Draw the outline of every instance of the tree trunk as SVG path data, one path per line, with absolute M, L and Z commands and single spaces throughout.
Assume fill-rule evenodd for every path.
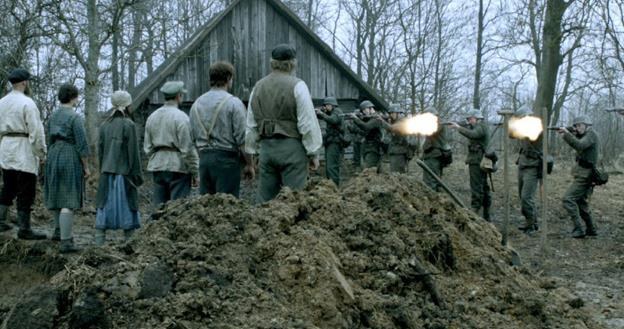
M 481 109 L 480 102 L 481 102 L 480 95 L 481 74 L 482 68 L 483 44 L 484 20 L 484 9 L 483 0 L 479 0 L 478 24 L 477 29 L 477 47 L 476 56 L 475 75 L 474 79 L 473 102 L 473 109 Z
M 542 55 L 540 69 L 538 72 L 538 84 L 535 103 L 534 107 L 538 115 L 541 115 L 541 111 L 545 108 L 548 112 L 549 121 L 553 108 L 553 104 L 559 68 L 562 63 L 561 47 L 562 35 L 562 18 L 569 4 L 562 0 L 547 0 L 546 11 L 542 39 Z
M 87 67 L 85 67 L 85 123 L 88 140 L 92 151 L 96 150 L 98 119 L 98 97 L 100 88 L 99 79 L 99 69 L 98 64 L 100 53 L 99 54 L 100 46 L 98 38 L 99 34 L 99 20 L 97 10 L 97 0 L 87 0 L 87 14 L 88 26 L 87 30 L 88 36 L 88 46 Z

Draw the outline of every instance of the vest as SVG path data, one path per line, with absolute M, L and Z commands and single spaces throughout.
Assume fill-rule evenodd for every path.
M 297 106 L 294 91 L 295 85 L 302 80 L 285 73 L 279 73 L 273 72 L 258 82 L 254 89 L 254 94 L 251 100 L 252 109 L 254 117 L 258 125 L 258 130 L 260 139 L 273 137 L 277 135 L 301 139 L 301 135 L 298 130 L 297 125 Z

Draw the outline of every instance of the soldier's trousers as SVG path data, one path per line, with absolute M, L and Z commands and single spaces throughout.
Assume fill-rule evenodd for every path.
M 470 164 L 469 167 L 470 182 L 471 194 L 471 207 L 478 212 L 482 207 L 487 209 L 491 207 L 492 201 L 491 197 L 490 188 L 487 179 L 487 173 L 481 169 L 479 164 Z
M 406 173 L 407 169 L 408 161 L 406 154 L 391 154 L 389 155 L 390 167 L 390 172 Z
M 423 160 L 423 161 L 432 172 L 441 178 L 443 173 L 442 165 L 439 158 L 428 158 Z M 436 191 L 440 191 L 441 187 L 439 183 L 435 178 L 425 171 L 423 169 L 423 182 L 433 190 Z
M 381 159 L 380 153 L 376 152 L 368 152 L 364 153 L 364 168 L 366 168 L 377 167 L 379 172 L 379 167 Z
M 263 202 L 269 201 L 275 197 L 284 185 L 294 190 L 299 190 L 304 188 L 306 184 L 308 175 L 308 158 L 303 145 L 300 140 L 293 138 L 275 138 L 260 140 L 258 201 Z
M 539 167 L 525 167 L 518 169 L 518 181 L 519 195 L 521 202 L 521 211 L 526 220 L 527 225 L 535 224 L 537 220 L 537 212 L 535 202 L 535 195 L 539 182 L 538 173 Z
M 361 167 L 361 160 L 362 156 L 361 151 L 361 142 L 353 142 L 353 165 L 357 167 Z
M 591 184 L 591 177 L 580 177 L 576 176 L 563 197 L 563 206 L 568 213 L 575 226 L 579 224 L 581 218 L 589 226 L 592 221 L 588 201 L 593 191 Z
M 340 172 L 343 154 L 343 150 L 341 146 L 337 143 L 330 143 L 325 146 L 325 167 L 326 177 L 334 182 L 338 186 L 340 182 Z

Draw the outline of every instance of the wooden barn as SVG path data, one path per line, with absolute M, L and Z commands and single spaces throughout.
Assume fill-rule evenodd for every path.
M 252 89 L 255 83 L 270 72 L 270 52 L 277 44 L 288 43 L 296 47 L 298 62 L 296 75 L 307 83 L 315 104 L 319 104 L 325 96 L 335 96 L 344 111 L 351 111 L 362 99 L 370 99 L 380 110 L 387 110 L 387 103 L 368 85 L 358 76 L 313 32 L 284 4 L 278 0 L 235 0 L 222 12 L 208 22 L 149 76 L 131 91 L 134 100 L 133 107 L 143 119 L 164 102 L 163 95 L 158 91 L 165 81 L 178 80 L 184 81 L 188 91 L 181 109 L 188 110 L 195 99 L 209 90 L 209 65 L 215 61 L 226 60 L 234 65 L 236 72 L 232 93 L 247 103 Z

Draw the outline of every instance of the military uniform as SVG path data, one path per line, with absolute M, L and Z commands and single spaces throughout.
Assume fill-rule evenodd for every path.
M 330 113 L 320 112 L 316 115 L 322 120 L 323 120 L 327 123 L 325 135 L 323 139 L 323 143 L 325 148 L 325 169 L 326 177 L 331 180 L 338 186 L 340 182 L 340 172 L 343 155 L 343 147 L 342 143 L 343 137 L 343 122 L 342 111 L 337 107 L 338 105 L 336 99 L 332 97 L 329 97 L 324 100 L 324 105 L 330 105 L 335 106 Z
M 462 127 L 457 128 L 459 133 L 469 139 L 468 152 L 466 163 L 469 167 L 471 195 L 471 208 L 478 213 L 483 207 L 483 218 L 489 220 L 490 216 L 489 211 L 492 202 L 490 190 L 487 179 L 487 173 L 481 169 L 480 164 L 483 158 L 489 143 L 489 130 L 486 123 L 479 121 L 468 128 Z
M 577 164 L 572 171 L 573 177 L 573 181 L 567 190 L 563 198 L 563 206 L 569 214 L 574 226 L 573 237 L 579 238 L 585 235 L 596 235 L 596 230 L 591 215 L 589 207 L 588 200 L 593 191 L 592 179 L 593 167 L 597 164 L 599 149 L 599 137 L 589 126 L 586 131 L 583 135 L 579 136 L 569 132 L 564 133 L 563 138 L 566 143 L 576 150 L 577 154 L 576 160 Z M 587 121 L 578 123 L 591 124 L 586 117 L 580 117 L 585 120 L 575 119 L 575 122 L 580 121 Z M 583 232 L 580 222 L 581 219 L 585 222 L 587 231 Z
M 352 121 L 348 123 L 347 128 L 348 132 L 352 135 L 353 155 L 353 159 L 352 159 L 354 167 L 361 168 L 362 152 L 361 153 L 362 141 L 366 134 L 367 133 Z
M 308 178 L 308 163 L 309 157 L 316 157 L 322 144 L 322 138 L 319 124 L 316 118 L 309 90 L 306 83 L 287 72 L 274 70 L 269 75 L 257 82 L 250 96 L 250 105 L 247 118 L 245 142 L 245 149 L 248 154 L 259 154 L 259 175 L 258 202 L 264 202 L 273 199 L 279 192 L 283 185 L 297 190 L 304 188 Z M 295 58 L 296 52 L 290 45 L 279 45 L 272 52 L 272 59 L 279 61 L 288 61 Z
M 399 116 L 403 113 L 398 104 L 391 104 L 389 111 L 391 115 L 390 123 L 384 123 L 384 127 L 390 135 L 390 140 L 387 153 L 388 153 L 390 165 L 390 171 L 393 172 L 406 173 L 409 160 L 413 157 L 414 149 L 413 151 L 414 146 L 411 145 L 409 141 L 409 137 L 394 129 L 392 129 L 392 125 L 400 122 Z M 392 117 L 393 113 L 396 113 L 396 117 Z
M 542 149 L 543 141 L 541 134 L 536 141 L 532 141 L 525 139 L 519 141 L 520 146 L 519 157 L 517 162 L 518 166 L 518 191 L 521 201 L 521 212 L 526 221 L 526 225 L 520 228 L 528 233 L 537 230 L 537 211 L 534 198 L 541 177 Z
M 434 134 L 426 137 L 422 149 L 423 151 L 422 160 L 437 176 L 441 178 L 443 174 L 443 166 L 442 161 L 443 151 L 450 149 L 447 140 L 447 132 L 445 126 L 439 124 L 438 129 Z M 423 180 L 425 184 L 435 191 L 439 191 L 441 187 L 439 183 L 435 178 L 425 171 L 423 171 Z
M 364 168 L 377 167 L 379 169 L 381 159 L 382 147 L 382 135 L 383 123 L 382 119 L 374 117 L 369 117 L 362 120 L 358 118 L 354 118 L 354 123 L 365 132 L 364 140 L 362 144 L 361 152 L 363 156 L 364 164 Z

